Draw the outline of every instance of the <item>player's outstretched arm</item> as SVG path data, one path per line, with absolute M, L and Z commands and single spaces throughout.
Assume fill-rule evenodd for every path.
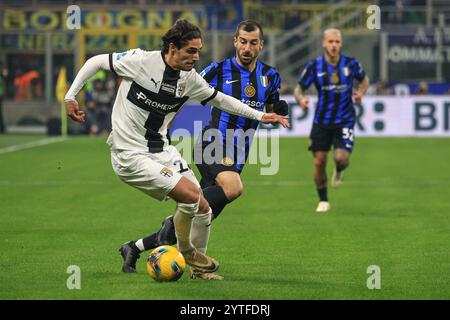
M 278 100 L 280 101 L 277 101 L 272 104 L 266 104 L 265 106 L 266 114 L 269 114 L 274 113 L 278 115 L 284 116 L 288 116 L 289 112 L 289 107 L 286 101 L 282 100 Z M 273 125 L 276 123 L 269 123 Z
M 260 121 L 264 123 L 279 123 L 286 128 L 290 126 L 287 120 L 288 117 L 280 115 L 273 113 L 265 113 L 256 110 L 243 103 L 237 99 L 231 96 L 226 95 L 221 92 L 217 91 L 216 95 L 209 103 L 216 107 L 229 113 L 237 115 L 242 116 Z
M 281 124 L 284 128 L 289 128 L 288 117 L 286 116 L 279 115 L 275 113 L 265 113 L 260 121 L 266 124 L 273 124 L 277 123 Z
M 88 59 L 80 70 L 75 78 L 64 99 L 65 100 L 67 115 L 73 120 L 81 123 L 85 121 L 85 113 L 79 109 L 78 104 L 76 100 L 76 96 L 88 80 L 90 78 L 100 69 L 109 70 L 109 58 L 108 54 L 101 54 Z

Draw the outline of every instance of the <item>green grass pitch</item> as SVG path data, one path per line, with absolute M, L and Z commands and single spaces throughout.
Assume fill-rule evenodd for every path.
M 138 262 L 138 274 L 122 274 L 118 248 L 123 242 L 146 235 L 158 228 L 160 221 L 174 210 L 174 202 L 159 203 L 119 181 L 112 171 L 108 147 L 104 138 L 78 137 L 52 144 L 1 154 L 1 148 L 45 137 L 4 135 L 0 139 L 0 229 L 2 249 L 0 264 L 0 299 L 450 299 L 450 169 L 450 139 L 389 139 L 359 138 L 342 189 L 328 191 L 333 210 L 325 214 L 316 214 L 317 196 L 312 180 L 312 158 L 307 149 L 307 138 L 280 139 L 281 171 L 275 176 L 260 176 L 258 165 L 247 165 L 242 177 L 245 189 L 241 198 L 228 206 L 213 226 L 208 253 L 221 263 L 220 272 L 226 279 L 220 282 L 190 280 L 187 273 L 176 283 L 156 283 L 145 272 L 145 253 Z M 66 271 L 69 265 L 78 265 L 81 271 L 81 290 L 68 290 L 65 283 L 70 275 Z M 369 265 L 378 265 L 381 271 L 381 289 L 369 290 L 367 285 Z

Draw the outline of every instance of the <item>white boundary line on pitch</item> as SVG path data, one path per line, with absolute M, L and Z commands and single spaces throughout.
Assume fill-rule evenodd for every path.
M 63 141 L 67 139 L 66 137 L 54 137 L 52 138 L 47 138 L 17 145 L 10 146 L 2 148 L 0 148 L 0 154 L 3 154 L 18 151 L 35 147 L 42 146 L 54 143 Z

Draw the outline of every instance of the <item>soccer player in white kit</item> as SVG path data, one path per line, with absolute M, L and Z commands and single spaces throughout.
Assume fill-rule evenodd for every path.
M 214 89 L 195 71 L 194 65 L 199 59 L 199 55 L 202 45 L 200 29 L 186 20 L 178 20 L 162 38 L 163 46 L 161 51 L 147 51 L 135 49 L 120 53 L 102 54 L 92 57 L 83 65 L 66 95 L 65 100 L 67 113 L 73 120 L 81 123 L 85 121 L 86 114 L 81 110 L 75 98 L 88 79 L 100 69 L 109 70 L 123 78 L 114 103 L 112 115 L 112 131 L 107 141 L 110 147 L 113 170 L 121 180 L 133 187 L 160 201 L 170 198 L 177 202 L 174 222 L 177 239 L 177 245 L 188 265 L 202 272 L 215 272 L 219 266 L 217 261 L 205 255 L 210 232 L 211 210 L 201 191 L 200 186 L 195 176 L 175 147 L 171 146 L 168 137 L 167 130 L 176 114 L 188 100 L 200 101 L 203 105 L 207 103 L 233 114 L 258 120 L 264 123 L 279 123 L 287 128 L 287 117 L 258 111 L 237 100 Z M 122 247 L 121 252 L 124 262 L 122 269 L 125 272 L 136 272 L 135 263 L 143 246 L 142 239 Z

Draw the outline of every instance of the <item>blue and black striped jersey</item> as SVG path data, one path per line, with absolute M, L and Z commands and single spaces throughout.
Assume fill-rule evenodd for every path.
M 274 68 L 259 61 L 257 61 L 255 69 L 251 72 L 243 67 L 236 61 L 236 57 L 232 57 L 224 60 L 218 63 L 214 62 L 203 70 L 200 74 L 213 88 L 226 94 L 234 97 L 253 108 L 263 112 L 266 105 L 279 101 L 279 92 L 281 81 L 279 74 Z M 229 113 L 213 107 L 211 111 L 211 117 L 209 127 L 220 130 L 225 143 L 227 129 L 243 129 L 240 131 L 244 133 L 249 129 L 256 129 L 259 123 L 259 121 L 235 115 Z M 239 152 L 238 159 L 243 157 L 246 159 L 249 151 L 250 141 L 245 140 L 245 150 L 238 149 L 235 138 L 235 146 Z M 239 130 L 235 134 L 239 136 Z M 240 154 L 244 151 L 246 154 Z
M 305 90 L 314 84 L 317 90 L 319 97 L 313 123 L 326 126 L 336 126 L 353 125 L 355 121 L 355 112 L 352 99 L 353 83 L 354 79 L 361 81 L 365 78 L 365 73 L 361 65 L 356 59 L 341 55 L 339 60 L 336 66 L 327 62 L 324 56 L 317 57 L 316 59 L 309 62 L 301 74 L 298 81 L 302 89 Z

